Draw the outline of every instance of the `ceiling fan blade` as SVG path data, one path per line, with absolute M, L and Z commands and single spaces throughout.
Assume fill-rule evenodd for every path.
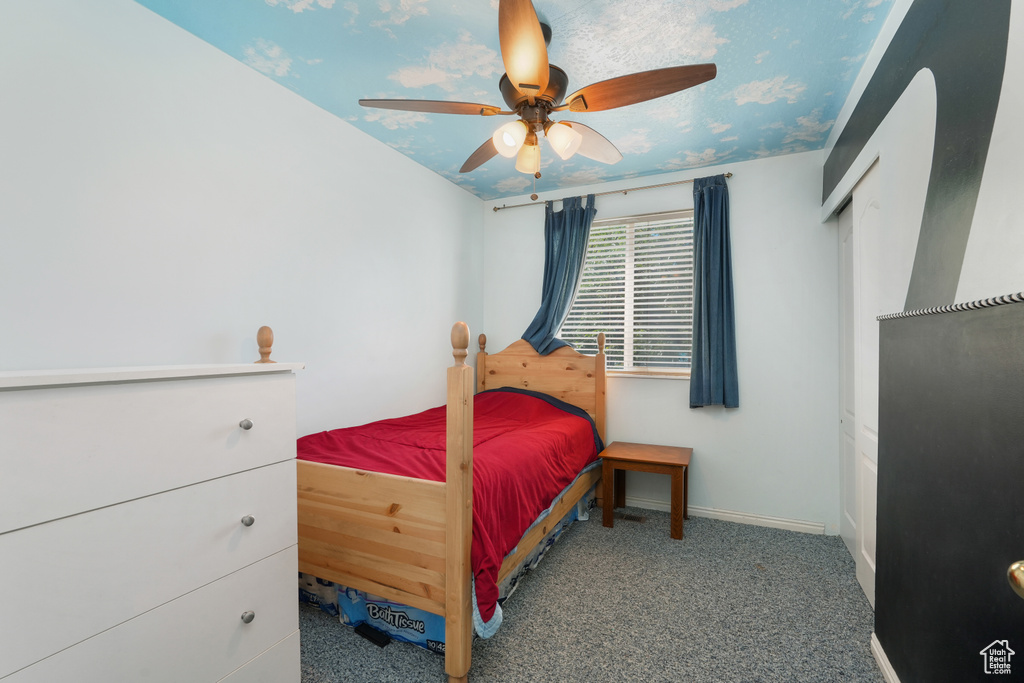
M 544 92 L 547 87 L 549 76 L 549 62 L 543 32 L 531 0 L 499 0 L 499 40 L 503 63 L 510 82 L 518 91 L 529 98 L 531 105 L 535 96 Z
M 488 138 L 465 162 L 460 169 L 460 173 L 467 173 L 474 170 L 498 154 L 491 138 Z
M 359 104 L 365 107 L 432 113 L 472 115 L 480 115 L 485 116 L 515 113 L 510 111 L 503 111 L 497 106 L 463 102 L 425 100 L 379 99 L 360 99 Z
M 625 106 L 668 95 L 700 84 L 715 78 L 717 71 L 716 64 L 704 64 L 672 67 L 641 72 L 611 79 L 589 85 L 571 94 L 557 110 L 567 109 L 574 112 L 587 112 L 607 110 Z
M 560 122 L 570 125 L 573 130 L 581 134 L 583 138 L 577 153 L 583 156 L 605 164 L 615 164 L 623 158 L 621 152 L 608 140 L 602 135 L 593 129 L 583 124 L 577 122 L 564 121 Z

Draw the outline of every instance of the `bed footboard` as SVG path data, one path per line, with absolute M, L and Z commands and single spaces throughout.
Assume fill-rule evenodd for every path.
M 445 484 L 299 460 L 297 464 L 298 498 L 299 571 L 444 616 L 446 539 L 445 522 Z
M 454 365 L 448 369 L 446 482 L 436 482 L 297 460 L 299 571 L 446 617 L 445 669 L 453 683 L 467 680 L 471 657 L 472 629 L 472 597 L 470 556 L 472 529 L 473 368 L 465 364 L 469 342 L 469 328 L 461 321 L 452 328 Z

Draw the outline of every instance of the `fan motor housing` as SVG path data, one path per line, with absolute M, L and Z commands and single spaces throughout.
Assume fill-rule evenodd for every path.
M 538 100 L 542 100 L 550 105 L 549 108 L 557 107 L 562 101 L 566 93 L 568 84 L 568 76 L 562 69 L 554 65 L 549 65 L 549 81 L 544 91 L 534 97 Z M 529 99 L 513 85 L 505 73 L 499 81 L 499 88 L 505 102 L 511 110 L 516 110 Z

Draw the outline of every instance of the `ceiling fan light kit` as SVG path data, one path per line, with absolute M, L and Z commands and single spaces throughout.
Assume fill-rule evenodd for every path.
M 492 105 L 430 100 L 359 100 L 362 106 L 422 112 L 488 116 L 499 115 L 516 115 L 519 119 L 499 127 L 463 164 L 460 173 L 473 171 L 496 155 L 517 159 L 516 169 L 525 173 L 539 173 L 540 157 L 537 135 L 542 132 L 561 159 L 566 160 L 577 154 L 602 163 L 614 164 L 623 157 L 611 142 L 589 127 L 573 122 L 557 122 L 549 118 L 552 113 L 568 110 L 579 113 L 608 110 L 665 96 L 700 84 L 715 78 L 717 72 L 715 64 L 670 67 L 621 76 L 589 85 L 571 94 L 567 104 L 562 104 L 568 85 L 568 76 L 563 70 L 548 61 L 547 46 L 552 30 L 539 21 L 531 0 L 500 0 L 498 23 L 501 54 L 506 72 L 499 81 L 499 90 L 510 111 L 504 111 Z
M 527 125 L 522 120 L 516 120 L 503 125 L 496 130 L 492 137 L 492 141 L 498 153 L 507 158 L 515 157 L 525 142 L 528 131 Z
M 573 156 L 579 149 L 582 143 L 583 139 L 582 135 L 571 127 L 571 125 L 563 122 L 552 122 L 547 128 L 545 135 L 554 150 L 562 160 L 567 160 Z
M 518 153 L 515 168 L 518 171 L 523 173 L 532 174 L 539 172 L 540 166 L 540 147 L 535 143 L 533 144 L 524 144 Z

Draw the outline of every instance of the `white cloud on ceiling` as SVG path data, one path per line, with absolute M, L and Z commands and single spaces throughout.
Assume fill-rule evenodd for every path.
M 402 152 L 411 156 L 415 154 L 417 147 L 415 138 L 407 137 L 403 139 L 393 139 L 387 142 L 388 145 L 398 151 Z
M 458 89 L 463 78 L 473 76 L 492 78 L 502 73 L 501 63 L 497 52 L 483 44 L 474 41 L 473 36 L 466 30 L 460 34 L 458 43 L 445 43 L 431 50 L 426 57 L 427 65 L 403 67 L 388 77 L 407 88 L 419 88 L 429 86 L 437 86 L 451 93 Z
M 600 183 L 605 181 L 606 177 L 605 173 L 599 169 L 595 168 L 588 168 L 579 170 L 560 176 L 557 182 L 560 187 L 570 187 L 587 185 Z
M 666 160 L 658 165 L 659 170 L 667 172 L 679 170 L 689 167 L 688 166 L 685 161 L 679 157 L 674 157 Z
M 435 85 L 439 86 L 446 90 L 454 90 L 453 79 L 458 79 L 457 75 L 450 74 L 433 66 L 413 66 L 402 68 L 388 77 L 396 81 L 402 86 L 408 88 L 420 88 Z
M 349 1 L 343 5 L 344 9 L 350 13 L 350 17 L 345 26 L 354 26 L 360 13 L 357 3 L 353 1 Z
M 720 134 L 733 127 L 732 124 L 728 123 L 709 121 L 708 126 L 709 130 L 714 134 Z
M 253 45 L 246 46 L 243 50 L 243 61 L 248 65 L 265 74 L 274 76 L 283 77 L 289 74 L 292 62 L 292 58 L 277 44 L 261 38 L 257 38 Z
M 404 128 L 414 128 L 420 123 L 426 122 L 429 120 L 423 113 L 407 111 L 376 109 L 367 111 L 369 112 L 362 117 L 369 122 L 378 122 L 388 130 L 396 130 Z
M 700 166 L 711 165 L 723 160 L 737 150 L 734 146 L 733 148 L 719 153 L 715 148 L 708 148 L 701 152 L 696 152 L 688 150 L 684 151 L 685 159 L 685 163 L 690 166 Z
M 441 67 L 467 75 L 471 74 L 487 78 L 500 74 L 504 71 L 498 53 L 484 44 L 474 41 L 474 37 L 468 30 L 460 33 L 458 44 L 446 43 L 431 51 L 429 58 L 431 62 Z
M 863 3 L 859 1 L 855 1 L 850 4 L 850 0 L 844 0 L 844 2 L 850 5 L 848 10 L 840 16 L 845 20 L 849 20 L 862 6 L 868 9 L 872 9 L 877 7 L 887 0 L 869 0 Z M 876 18 L 873 12 L 866 12 L 860 17 L 860 21 L 866 23 L 871 23 Z
M 775 146 L 771 149 L 766 148 L 763 141 L 758 149 L 751 152 L 753 158 L 758 159 L 799 153 L 809 151 L 810 148 L 805 144 L 801 143 L 794 143 L 786 145 L 781 145 Z
M 502 194 L 513 193 L 518 193 L 523 191 L 530 187 L 531 183 L 532 177 L 529 178 L 525 175 L 520 174 L 502 179 L 493 186 L 495 190 Z
M 784 98 L 791 104 L 797 102 L 801 93 L 805 91 L 807 86 L 800 83 L 786 83 L 788 76 L 778 76 L 774 78 L 750 82 L 737 87 L 731 94 L 737 104 L 741 105 L 749 103 L 770 104 Z
M 815 142 L 823 140 L 834 124 L 834 120 L 821 121 L 822 109 L 818 107 L 808 115 L 797 117 L 795 127 L 789 128 L 787 134 L 783 139 L 783 144 L 788 144 L 796 141 Z
M 273 7 L 280 6 L 286 7 L 295 13 L 300 13 L 305 10 L 310 9 L 315 9 L 315 5 L 326 9 L 330 9 L 335 5 L 335 0 L 265 0 L 266 4 Z
M 749 0 L 710 0 L 708 4 L 711 9 L 718 12 L 722 12 L 730 10 L 746 4 Z
M 839 78 L 844 81 L 848 81 L 855 77 L 860 69 L 859 65 L 866 57 L 868 53 L 861 53 L 857 55 L 840 57 L 840 62 L 850 67 L 839 74 Z M 825 92 L 825 96 L 831 96 L 833 92 Z
M 671 121 L 677 119 L 680 115 L 680 111 L 678 107 L 664 100 L 655 100 L 650 104 L 648 104 L 645 110 L 645 115 L 649 118 L 661 121 Z
M 402 25 L 415 16 L 425 16 L 429 14 L 426 4 L 429 0 L 400 0 L 395 7 L 390 0 L 380 0 L 378 7 L 385 18 L 371 22 L 371 26 L 378 27 L 383 27 L 387 25 Z
M 653 147 L 653 143 L 648 139 L 649 129 L 638 129 L 629 133 L 622 137 L 616 139 L 615 145 L 623 155 L 648 153 Z

